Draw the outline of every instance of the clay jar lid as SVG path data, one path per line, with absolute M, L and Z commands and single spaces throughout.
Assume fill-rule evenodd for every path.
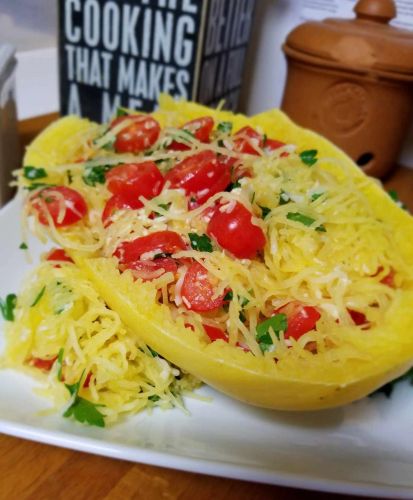
M 375 76 L 380 76 L 398 80 L 413 81 L 413 32 L 393 27 L 389 23 L 396 15 L 396 7 L 393 0 L 360 0 L 355 7 L 356 19 L 326 19 L 320 22 L 307 22 L 298 26 L 289 35 L 283 48 L 286 54 L 296 59 L 315 65 Z

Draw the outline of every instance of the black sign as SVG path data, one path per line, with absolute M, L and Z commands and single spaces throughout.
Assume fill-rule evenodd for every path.
M 166 92 L 175 97 L 189 99 L 213 105 L 222 99 L 226 99 L 227 107 L 234 109 L 237 103 L 255 0 L 60 0 L 59 17 L 60 93 L 62 115 L 72 113 L 91 118 L 97 121 L 107 121 L 119 106 L 151 112 L 156 105 L 159 93 Z

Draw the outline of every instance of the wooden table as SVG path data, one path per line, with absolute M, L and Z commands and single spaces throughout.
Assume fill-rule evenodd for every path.
M 262 500 L 268 499 L 287 500 L 293 499 L 314 500 L 323 500 L 337 498 L 336 494 L 328 494 L 221 478 L 166 469 L 97 456 L 41 444 L 11 437 L 0 434 L 0 499 L 14 499 L 18 500 L 31 499 L 41 500 L 45 499 L 91 499 L 124 500 L 133 499 L 156 500 L 195 499 L 200 500 L 213 499 Z M 413 170 L 398 168 L 385 183 L 387 189 L 396 189 L 401 200 L 413 211 Z M 34 136 L 57 115 L 54 114 L 20 122 L 20 134 L 23 144 L 27 144 Z

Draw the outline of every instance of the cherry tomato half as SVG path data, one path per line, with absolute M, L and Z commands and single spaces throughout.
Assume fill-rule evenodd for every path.
M 104 227 L 110 226 L 112 217 L 118 210 L 132 210 L 137 209 L 142 207 L 143 205 L 141 201 L 137 199 L 129 199 L 125 198 L 120 195 L 113 195 L 106 203 L 104 209 L 102 213 L 102 220 Z
M 201 117 L 188 122 L 181 127 L 182 130 L 186 130 L 192 133 L 197 140 L 204 143 L 209 143 L 210 134 L 214 126 L 214 121 L 212 117 L 207 116 Z M 175 140 L 169 145 L 168 149 L 184 151 L 190 149 L 188 145 Z
M 255 155 L 259 155 L 259 153 L 255 147 L 263 148 L 264 144 L 264 137 L 251 127 L 247 126 L 239 130 L 234 136 L 234 150 L 240 153 Z
M 171 188 L 183 188 L 187 195 L 193 196 L 198 204 L 202 204 L 213 195 L 224 190 L 231 183 L 230 167 L 230 163 L 219 160 L 216 154 L 208 150 L 196 154 L 187 158 L 179 163 L 168 172 L 165 177 L 165 181 L 169 181 Z
M 212 342 L 213 342 L 217 340 L 223 340 L 228 343 L 228 336 L 225 331 L 217 327 L 214 327 L 209 325 L 203 324 L 204 329 L 211 341 Z
M 207 271 L 200 263 L 194 261 L 190 266 L 185 275 L 181 289 L 181 293 L 185 307 L 190 310 L 198 312 L 203 312 L 215 310 L 223 305 L 223 298 L 225 294 L 221 294 L 219 297 L 214 297 L 214 288 Z
M 171 254 L 180 250 L 184 250 L 187 246 L 181 236 L 175 232 L 166 230 L 152 233 L 135 239 L 131 241 L 121 243 L 116 249 L 113 255 L 117 257 L 121 264 L 127 264 L 132 262 L 139 261 L 142 255 L 148 252 Z
M 161 258 L 153 260 L 139 260 L 131 262 L 125 265 L 124 268 L 132 270 L 132 273 L 135 278 L 139 278 L 145 281 L 149 281 L 159 277 L 167 272 L 171 272 L 174 274 L 177 272 L 178 266 L 175 260 L 169 257 Z
M 62 227 L 74 224 L 82 219 L 87 214 L 87 205 L 82 195 L 76 191 L 66 186 L 57 186 L 43 189 L 34 195 L 31 199 L 31 203 L 37 214 L 39 222 L 44 225 L 49 225 L 47 215 L 48 212 L 56 227 Z M 59 219 L 61 208 L 63 217 Z
M 47 261 L 55 261 L 68 262 L 73 263 L 73 261 L 66 253 L 64 249 L 60 248 L 55 248 L 57 249 L 52 249 L 48 254 L 46 258 Z
M 212 236 L 222 248 L 232 253 L 235 257 L 242 258 L 254 258 L 258 252 L 264 248 L 266 240 L 263 230 L 252 223 L 252 215 L 241 203 L 236 202 L 234 206 L 229 205 L 221 206 L 216 209 L 209 222 L 207 228 L 208 235 Z
M 297 340 L 303 335 L 311 330 L 315 329 L 317 321 L 320 319 L 321 315 L 319 311 L 313 306 L 307 306 L 297 301 L 293 301 L 276 310 L 275 313 L 280 314 L 285 314 L 287 317 L 288 326 L 284 336 L 287 339 L 291 337 Z
M 153 117 L 144 115 L 129 115 L 127 116 L 122 116 L 113 121 L 111 127 L 112 128 L 126 120 L 131 121 L 131 124 L 127 126 L 117 134 L 114 146 L 117 153 L 138 153 L 152 146 L 158 139 L 161 129 L 159 124 Z
M 57 358 L 57 356 L 54 357 L 49 359 L 44 359 L 35 357 L 30 359 L 29 362 L 30 365 L 42 370 L 46 371 L 50 371 Z
M 137 200 L 141 195 L 147 199 L 151 199 L 160 193 L 164 184 L 164 179 L 161 173 L 155 163 L 151 161 L 146 161 L 141 163 L 123 164 L 115 167 L 106 174 L 107 187 L 110 192 L 121 196 L 126 199 L 133 200 Z
M 368 323 L 367 319 L 364 313 L 354 310 L 351 309 L 347 309 L 347 310 L 353 321 L 355 325 L 359 326 L 363 325 L 367 325 Z

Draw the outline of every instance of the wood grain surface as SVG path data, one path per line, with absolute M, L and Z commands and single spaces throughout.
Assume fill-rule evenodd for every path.
M 321 493 L 295 489 L 213 477 L 107 458 L 36 443 L 0 434 L 0 499 L 11 500 L 33 499 L 37 500 L 60 499 L 92 500 L 96 499 L 117 500 L 141 499 L 146 500 L 205 499 L 222 500 L 226 499 L 249 500 L 264 500 L 268 499 L 287 500 L 297 499 L 310 500 L 326 500 L 340 497 L 334 494 Z M 386 188 L 397 190 L 402 201 L 413 211 L 413 170 L 398 168 L 385 182 Z M 56 118 L 56 113 L 20 122 L 20 134 L 23 145 L 28 143 L 38 132 L 52 120 Z M 362 498 L 353 496 L 344 498 Z

